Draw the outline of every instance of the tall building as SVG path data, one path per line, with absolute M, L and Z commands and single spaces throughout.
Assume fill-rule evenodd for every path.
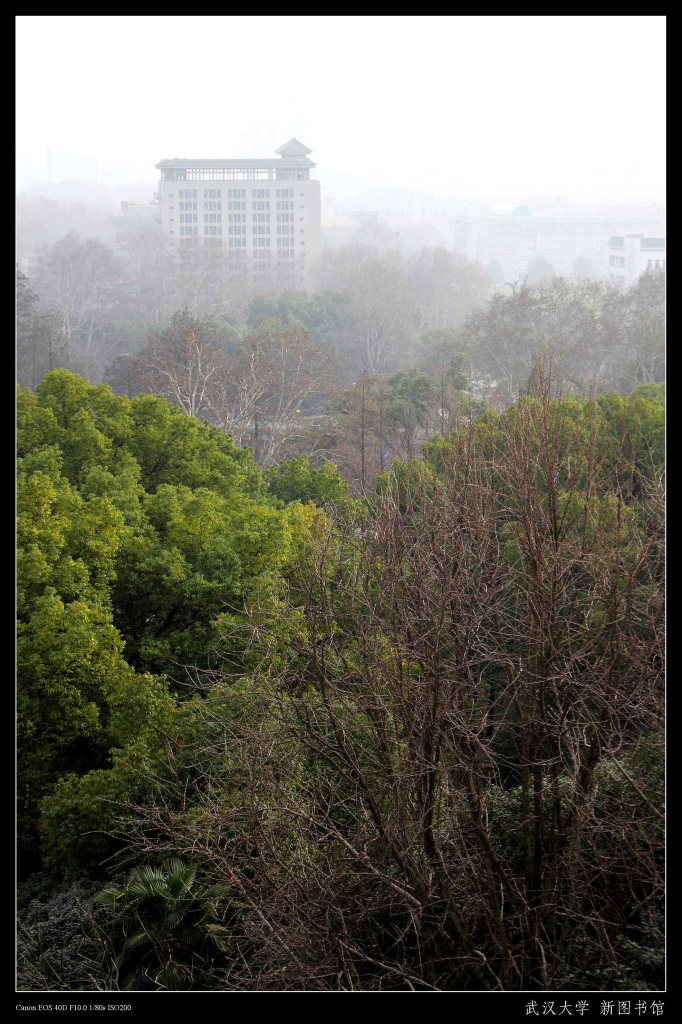
M 311 150 L 293 137 L 276 151 L 280 158 L 236 159 L 164 159 L 155 166 L 162 172 L 158 193 L 162 232 L 181 247 L 196 247 L 203 238 L 209 247 L 220 247 L 235 270 L 242 268 L 255 276 L 269 275 L 296 285 L 305 284 L 307 268 L 320 251 L 321 223 L 320 184 L 309 176 L 315 165 L 308 157 Z

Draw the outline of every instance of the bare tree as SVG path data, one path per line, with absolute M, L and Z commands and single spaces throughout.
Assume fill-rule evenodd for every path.
M 423 330 L 442 328 L 459 324 L 470 311 L 483 303 L 488 299 L 490 288 L 489 279 L 482 265 L 468 261 L 460 254 L 442 247 L 420 249 L 407 260 L 405 273 L 412 293 L 420 309 L 420 325 Z
M 228 365 L 226 339 L 212 321 L 196 319 L 187 310 L 172 315 L 170 326 L 151 338 L 137 355 L 124 357 L 126 367 L 134 366 L 139 389 L 162 395 L 180 406 L 187 415 L 197 417 L 208 415 L 222 393 Z M 119 372 L 125 376 L 122 365 Z
M 494 383 L 500 403 L 505 406 L 516 400 L 522 390 L 536 358 L 552 361 L 556 375 L 573 391 L 582 394 L 599 393 L 612 389 L 631 389 L 639 383 L 663 380 L 664 373 L 664 276 L 663 272 L 643 276 L 635 287 L 626 291 L 587 279 L 571 282 L 559 277 L 532 288 L 522 285 L 510 295 L 494 294 L 485 308 L 472 312 L 461 326 L 461 344 L 466 347 L 474 378 L 482 385 L 486 379 Z
M 620 387 L 628 391 L 642 383 L 661 382 L 665 379 L 665 311 L 666 291 L 664 270 L 653 270 L 642 275 L 636 284 L 623 295 L 621 321 L 623 328 L 621 343 L 617 349 L 613 377 Z
M 58 322 L 54 314 L 44 314 L 39 311 L 39 297 L 30 287 L 26 276 L 17 266 L 16 275 L 16 338 L 17 378 L 19 383 L 35 390 L 46 372 L 67 361 L 66 341 L 59 328 Z
M 414 341 L 417 309 L 406 283 L 399 253 L 391 250 L 380 253 L 364 245 L 350 245 L 326 252 L 318 268 L 317 277 L 319 286 L 338 289 L 343 293 L 340 308 L 340 334 L 343 344 L 343 372 L 346 380 L 354 378 L 365 372 L 371 375 L 396 369 L 405 362 Z
M 314 405 L 324 395 L 328 395 L 333 381 L 333 358 L 326 348 L 313 340 L 310 330 L 298 321 L 264 317 L 241 340 L 222 379 L 221 388 L 212 393 L 210 406 L 214 421 L 233 435 L 238 444 L 250 444 L 260 465 L 270 465 L 306 425 L 306 406 Z
M 74 231 L 50 247 L 40 247 L 36 258 L 34 272 L 35 285 L 47 311 L 56 313 L 60 320 L 61 332 L 65 340 L 66 354 L 72 365 L 79 367 L 86 376 L 95 377 L 100 373 L 103 362 L 105 340 L 117 299 L 117 289 L 123 279 L 124 271 L 112 250 L 99 240 L 92 238 L 81 239 Z

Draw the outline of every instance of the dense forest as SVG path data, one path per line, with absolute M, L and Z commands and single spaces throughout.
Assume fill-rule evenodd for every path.
M 653 989 L 662 986 L 663 387 L 644 382 L 630 394 L 560 395 L 541 362 L 534 363 L 527 392 L 502 411 L 478 411 L 424 445 L 416 457 L 399 458 L 357 497 L 336 467 L 299 457 L 261 469 L 251 449 L 156 394 L 123 395 L 61 368 L 18 397 L 20 988 L 275 990 Z
M 585 277 L 495 284 L 486 270 L 441 247 L 406 254 L 359 242 L 324 253 L 307 290 L 235 278 L 216 250 L 169 251 L 159 241 L 131 239 L 125 260 L 99 240 L 71 234 L 35 251 L 26 272 L 17 267 L 18 473 L 18 989 L 23 990 L 399 991 L 654 990 L 663 986 L 664 274 L 648 273 L 626 291 Z

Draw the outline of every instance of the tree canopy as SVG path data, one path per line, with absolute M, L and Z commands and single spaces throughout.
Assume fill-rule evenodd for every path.
M 244 615 L 245 598 L 261 580 L 281 572 L 291 559 L 301 521 L 300 505 L 284 511 L 267 488 L 249 450 L 238 450 L 229 435 L 192 419 L 160 397 L 142 395 L 132 399 L 115 395 L 107 385 L 94 385 L 64 369 L 48 372 L 36 392 L 21 389 L 18 398 L 19 691 L 20 785 L 24 839 L 32 850 L 36 840 L 35 814 L 39 802 L 62 774 L 106 765 L 115 736 L 113 704 L 135 684 L 135 675 L 152 673 L 169 680 L 180 695 L 191 691 L 192 673 L 209 665 L 220 615 Z

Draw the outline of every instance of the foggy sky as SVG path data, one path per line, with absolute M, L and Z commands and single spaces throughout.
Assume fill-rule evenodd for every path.
M 131 180 L 157 180 L 154 166 L 161 158 L 272 157 L 275 149 L 294 135 L 311 148 L 321 182 L 326 168 L 360 175 L 379 184 L 466 195 L 547 193 L 571 198 L 658 199 L 664 198 L 665 16 L 275 16 L 17 16 L 17 153 L 44 167 L 47 147 L 94 156 L 101 164 L 128 168 Z

